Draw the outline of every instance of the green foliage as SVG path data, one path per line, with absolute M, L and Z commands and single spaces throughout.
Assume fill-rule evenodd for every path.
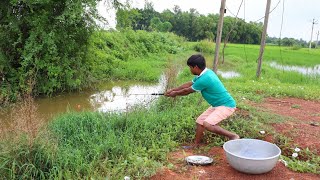
M 130 28 L 134 30 L 150 30 L 166 32 L 170 31 L 191 41 L 197 41 L 206 39 L 213 40 L 216 35 L 218 20 L 220 16 L 216 14 L 202 15 L 193 8 L 188 11 L 182 11 L 179 6 L 175 6 L 172 11 L 167 9 L 160 13 L 155 11 L 152 4 L 149 3 L 142 9 L 135 8 L 131 9 L 122 9 L 117 12 L 117 24 L 119 24 L 118 29 Z M 225 17 L 223 34 L 221 39 L 225 39 L 230 30 L 234 27 L 232 32 L 230 32 L 229 42 L 251 44 L 256 44 L 260 43 L 262 28 L 262 23 L 252 23 L 254 22 L 247 23 L 243 20 L 237 20 L 231 17 Z
M 90 70 L 95 81 L 113 79 L 129 79 L 133 80 L 156 81 L 160 73 L 165 66 L 167 61 L 160 60 L 167 54 L 175 54 L 181 50 L 181 43 L 185 40 L 171 33 L 164 33 L 140 31 L 126 30 L 119 32 L 113 32 L 101 31 L 95 32 L 91 38 L 88 53 L 88 60 L 90 63 Z M 154 71 L 150 71 L 150 69 L 155 69 Z
M 8 99 L 14 100 L 16 94 L 32 91 L 33 94 L 45 94 L 49 95 L 57 91 L 71 90 L 76 89 L 87 84 L 88 71 L 85 59 L 88 39 L 94 28 L 94 19 L 99 18 L 95 8 L 97 0 L 82 0 L 78 1 L 66 0 L 60 0 L 56 1 L 50 0 L 41 1 L 35 0 L 29 1 L 5 0 L 0 2 L 0 12 L 1 16 L 0 29 L 0 53 L 1 62 L 0 75 L 3 77 L 0 89 L 5 91 Z
M 174 54 L 180 50 L 183 39 L 171 33 L 162 33 L 139 31 L 136 32 L 131 30 L 120 32 L 115 31 L 111 32 L 94 30 L 94 22 L 93 18 L 99 18 L 96 14 L 95 6 L 97 1 L 68 1 L 54 2 L 50 1 L 36 2 L 2 2 L 1 12 L 6 14 L 1 22 L 0 31 L 0 54 L 0 88 L 1 92 L 0 99 L 1 104 L 8 101 L 15 101 L 19 95 L 27 92 L 31 92 L 36 96 L 41 94 L 50 95 L 62 91 L 70 91 L 80 89 L 102 80 L 117 79 L 130 79 L 151 81 L 155 81 L 165 65 L 166 61 L 161 62 L 157 56 L 163 56 L 169 53 Z M 153 71 L 148 71 L 153 64 L 159 69 Z M 23 10 L 15 12 L 18 7 Z
M 165 22 L 161 22 L 160 18 L 156 17 L 155 17 L 151 19 L 150 28 L 153 31 L 168 32 L 172 29 L 172 27 L 171 23 L 167 21 Z
M 55 155 L 54 150 L 51 146 L 51 144 L 47 144 L 39 139 L 38 138 L 38 142 L 30 146 L 26 138 L 24 136 L 16 142 L 8 141 L 1 141 L 0 146 L 0 170 L 1 178 L 10 179 L 52 179 L 52 177 L 56 177 L 58 174 L 58 172 L 54 165 L 55 161 L 53 156 Z
M 215 48 L 215 44 L 214 43 L 207 40 L 203 40 L 195 44 L 193 49 L 198 52 L 203 53 L 214 53 L 215 49 L 213 48 Z
M 8 178 L 13 176 L 17 178 L 25 177 L 42 178 L 38 175 L 33 175 L 34 172 L 40 172 L 52 178 L 67 177 L 74 179 L 94 177 L 95 178 L 103 178 L 120 179 L 127 175 L 135 179 L 140 179 L 143 177 L 148 177 L 155 173 L 157 169 L 161 167 L 166 160 L 166 154 L 174 149 L 180 141 L 189 141 L 193 137 L 194 127 L 194 113 L 200 113 L 197 111 L 192 111 L 192 107 L 185 107 L 189 100 L 175 103 L 176 102 L 164 99 L 159 102 L 159 106 L 153 108 L 148 110 L 137 109 L 131 113 L 118 115 L 116 114 L 103 114 L 91 112 L 75 113 L 70 113 L 59 117 L 49 125 L 49 129 L 55 139 L 51 140 L 52 145 L 57 147 L 55 151 L 52 149 L 46 149 L 41 157 L 38 157 L 34 154 L 28 154 L 20 153 L 21 157 L 30 156 L 29 158 L 23 158 L 15 160 L 18 153 L 13 153 L 7 154 L 4 148 L 0 150 L 0 156 L 4 160 L 0 159 L 0 172 Z M 41 166 L 44 168 L 30 171 L 28 164 L 38 167 L 37 163 L 29 159 L 41 158 L 44 162 L 50 162 L 49 166 Z M 16 161 L 21 167 L 19 173 L 15 172 L 12 166 Z M 43 151 L 39 148 L 35 148 L 35 153 L 38 154 Z M 18 146 L 17 151 L 24 152 L 24 148 Z M 53 154 L 54 158 L 45 155 Z M 147 112 L 148 116 L 144 116 Z
M 275 45 L 279 45 L 279 44 L 283 46 L 293 46 L 294 49 L 298 48 L 299 49 L 303 47 L 307 47 L 307 42 L 301 39 L 300 40 L 292 38 L 286 38 L 286 37 L 282 39 L 274 37 L 267 37 L 266 42 L 266 43 Z
M 307 160 L 302 160 L 298 158 L 289 157 L 285 156 L 281 156 L 281 160 L 282 159 L 287 163 L 287 167 L 294 171 L 305 173 L 308 172 L 318 174 L 320 174 L 320 157 L 316 154 L 311 152 L 307 149 L 302 152 L 298 154 L 305 154 L 306 151 L 307 153 Z

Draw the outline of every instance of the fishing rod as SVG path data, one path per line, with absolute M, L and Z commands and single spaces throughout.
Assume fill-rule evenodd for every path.
M 164 95 L 164 93 L 152 93 L 150 94 L 126 94 L 129 95 Z

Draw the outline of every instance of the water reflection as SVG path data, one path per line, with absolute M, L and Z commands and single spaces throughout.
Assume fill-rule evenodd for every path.
M 320 64 L 317 65 L 313 67 L 294 66 L 284 65 L 279 64 L 275 62 L 271 62 L 270 65 L 272 67 L 281 70 L 290 71 L 294 71 L 303 74 L 303 75 L 318 76 L 320 75 Z
M 240 74 L 236 72 L 232 71 L 219 71 L 218 69 L 217 74 L 221 75 L 222 78 L 228 79 L 238 77 L 240 77 Z
M 150 86 L 142 85 L 133 85 L 126 88 L 117 86 L 114 86 L 111 90 L 107 90 L 96 93 L 90 96 L 90 101 L 95 110 L 102 112 L 123 112 L 128 110 L 137 105 L 142 106 L 148 107 L 153 101 L 159 97 L 151 94 L 154 93 L 162 93 L 165 89 L 166 84 L 165 77 L 162 75 L 157 85 L 148 85 Z

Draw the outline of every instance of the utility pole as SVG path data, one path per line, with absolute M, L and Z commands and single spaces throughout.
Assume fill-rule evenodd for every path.
M 311 48 L 312 40 L 313 32 L 314 24 L 317 24 L 317 20 L 316 22 L 315 19 L 313 19 L 312 24 L 311 38 L 310 40 L 309 47 L 309 51 Z
M 261 40 L 260 51 L 258 61 L 258 65 L 256 74 L 257 78 L 260 78 L 261 70 L 261 68 L 263 56 L 265 45 L 267 29 L 268 22 L 270 9 L 271 1 L 272 0 L 267 0 L 266 10 L 265 12 L 264 25 L 262 33 Z
M 214 64 L 213 69 L 215 73 L 217 73 L 217 69 L 219 58 L 219 53 L 221 41 L 222 31 L 223 25 L 223 21 L 225 10 L 225 8 L 226 0 L 221 0 L 220 13 L 219 21 L 217 29 L 216 43 L 215 48 Z
M 319 31 L 317 33 L 317 38 L 315 46 L 316 49 L 318 44 Z

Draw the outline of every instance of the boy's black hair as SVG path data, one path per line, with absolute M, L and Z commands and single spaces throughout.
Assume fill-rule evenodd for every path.
M 198 54 L 196 55 L 192 55 L 187 61 L 187 65 L 193 67 L 197 66 L 198 68 L 202 70 L 205 69 L 206 65 L 205 59 L 202 55 Z

